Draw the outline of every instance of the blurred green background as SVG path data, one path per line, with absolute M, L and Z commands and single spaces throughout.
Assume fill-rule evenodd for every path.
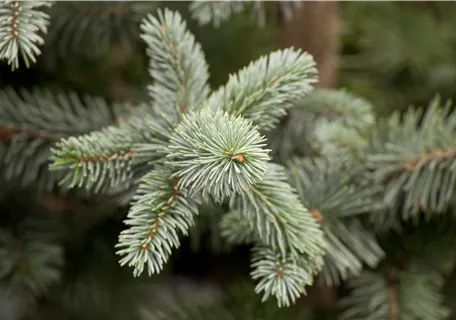
M 403 109 L 412 104 L 426 104 L 436 93 L 446 98 L 453 98 L 456 93 L 455 83 L 456 75 L 456 4 L 452 2 L 425 2 L 341 2 L 337 4 L 338 34 L 338 61 L 335 67 L 338 73 L 334 86 L 343 87 L 372 101 L 380 114 L 386 114 L 395 109 Z M 112 99 L 137 97 L 139 99 L 145 97 L 145 87 L 148 83 L 147 60 L 142 42 L 131 34 L 128 41 L 134 49 L 124 52 L 113 44 L 113 48 L 98 56 L 82 53 L 82 50 L 74 50 L 63 57 L 55 58 L 56 47 L 49 42 L 33 69 L 23 69 L 10 74 L 8 66 L 2 64 L 0 84 L 4 86 L 8 84 L 27 86 L 57 86 L 75 89 L 81 92 L 100 95 Z M 202 45 L 210 66 L 211 82 L 214 88 L 224 83 L 230 73 L 234 72 L 251 61 L 279 46 L 277 39 L 281 36 L 274 14 L 274 2 L 267 3 L 267 24 L 260 28 L 249 10 L 236 15 L 216 29 L 211 24 L 200 27 L 196 21 L 191 19 L 188 10 L 188 2 L 170 2 L 166 3 L 154 3 L 148 8 L 153 12 L 158 5 L 179 10 L 187 20 L 190 28 Z M 305 34 L 314 32 L 304 23 L 299 33 Z M 85 49 L 91 45 L 82 43 L 81 48 Z M 129 19 L 120 22 L 133 24 Z M 319 19 L 325 21 L 324 13 Z M 318 39 L 318 34 L 313 36 Z

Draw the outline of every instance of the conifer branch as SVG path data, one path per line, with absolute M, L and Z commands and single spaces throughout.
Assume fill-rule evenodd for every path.
M 88 189 L 93 189 L 96 194 L 105 184 L 111 187 L 121 184 L 130 185 L 133 175 L 133 166 L 139 164 L 158 159 L 162 156 L 168 142 L 170 134 L 170 128 L 164 118 L 157 118 L 149 115 L 145 117 L 134 116 L 127 121 L 116 126 L 110 126 L 86 135 L 64 139 L 57 143 L 52 152 L 50 170 L 65 172 L 65 176 L 60 183 L 65 184 L 70 188 L 83 186 Z
M 295 104 L 313 89 L 313 85 L 317 82 L 317 71 L 312 56 L 299 50 L 288 49 L 274 52 L 251 63 L 236 74 L 230 75 L 227 84 L 216 91 L 208 98 L 207 106 L 213 110 L 223 110 L 234 115 L 242 115 L 263 130 L 269 130 L 275 127 L 279 121 L 285 114 L 285 110 L 291 107 Z
M 252 7 L 241 1 L 193 1 L 189 6 L 192 18 L 198 21 L 201 26 L 206 25 L 212 22 L 213 26 L 217 28 L 223 23 L 229 20 L 236 14 L 243 12 L 247 7 L 252 8 L 251 14 L 260 27 L 264 27 L 266 23 L 267 7 L 266 9 L 265 1 L 255 1 Z M 285 21 L 289 21 L 292 17 L 294 8 L 299 8 L 302 4 L 298 1 L 282 1 L 278 3 L 278 8 Z
M 0 91 L 0 175 L 8 181 L 17 181 L 23 187 L 27 187 L 32 184 L 41 190 L 52 190 L 61 176 L 55 173 L 49 172 L 47 168 L 49 161 L 50 150 L 60 138 L 75 134 L 85 133 L 113 123 L 113 116 L 109 106 L 103 99 L 99 98 L 86 96 L 82 97 L 73 92 L 51 92 L 43 89 L 25 90 L 15 90 L 8 87 Z
M 133 52 L 140 39 L 139 35 L 140 31 L 139 27 L 141 20 L 145 17 L 147 12 L 153 12 L 159 3 L 150 1 L 146 2 L 132 1 L 100 2 L 84 1 L 82 2 L 55 2 L 50 13 L 52 20 L 46 40 L 47 51 L 45 57 L 54 63 L 57 58 L 62 58 L 67 60 L 74 59 L 75 54 L 83 55 L 92 59 L 100 58 L 109 53 L 113 53 L 116 46 L 120 46 L 124 54 L 122 58 L 127 58 Z
M 385 184 L 384 202 L 391 208 L 398 208 L 401 212 L 404 219 L 416 217 L 418 212 L 424 212 L 428 215 L 445 211 L 454 193 L 456 175 L 453 169 L 456 164 L 454 138 L 454 130 L 456 126 L 456 113 L 452 112 L 450 102 L 441 107 L 440 99 L 434 98 L 425 113 L 422 109 L 409 109 L 401 120 L 400 115 L 396 113 L 378 125 L 370 140 L 369 150 L 367 159 L 369 167 L 373 170 L 378 181 Z
M 231 209 L 240 212 L 243 218 L 250 223 L 250 228 L 254 231 L 261 243 L 272 248 L 283 255 L 292 254 L 305 254 L 314 257 L 322 255 L 324 246 L 323 235 L 318 225 L 313 219 L 306 208 L 302 204 L 293 189 L 287 182 L 287 178 L 284 169 L 280 166 L 272 163 L 268 163 L 267 172 L 263 180 L 259 182 L 248 190 L 231 198 L 230 205 Z
M 168 164 L 176 170 L 173 175 L 180 178 L 179 185 L 184 188 L 188 188 L 190 192 L 203 191 L 203 196 L 212 195 L 217 202 L 235 192 L 241 192 L 262 179 L 266 170 L 266 163 L 269 159 L 268 150 L 264 149 L 264 139 L 250 122 L 240 117 L 234 117 L 220 111 L 215 113 L 206 109 L 183 116 L 183 121 L 179 124 L 171 138 L 171 143 L 168 149 Z
M 177 112 L 177 119 L 181 118 L 178 114 L 198 108 L 209 93 L 208 80 L 208 67 L 203 53 L 200 44 L 196 42 L 194 36 L 187 31 L 186 25 L 179 13 L 166 10 L 158 12 L 158 19 L 149 14 L 141 26 L 142 33 L 141 37 L 148 44 L 147 53 L 150 58 L 149 70 L 154 82 L 149 88 L 149 92 L 157 109 L 163 112 Z
M 0 59 L 6 60 L 13 70 L 19 68 L 19 59 L 21 56 L 27 68 L 30 66 L 30 62 L 36 63 L 36 57 L 42 53 L 38 46 L 45 42 L 39 32 L 46 33 L 49 22 L 49 15 L 41 11 L 37 10 L 37 7 L 51 6 L 51 2 L 47 1 L 2 1 L 0 4 Z
M 318 89 L 311 92 L 298 102 L 289 111 L 280 128 L 267 135 L 269 144 L 274 151 L 272 157 L 286 163 L 292 156 L 322 155 L 330 157 L 344 156 L 348 154 L 362 158 L 368 142 L 366 131 L 374 124 L 374 116 L 372 104 L 344 90 Z
M 223 217 L 221 226 L 223 234 L 230 243 L 254 243 L 255 247 L 252 259 L 252 278 L 257 281 L 256 292 L 263 292 L 263 302 L 272 295 L 277 299 L 279 306 L 288 306 L 294 302 L 296 298 L 305 293 L 304 286 L 312 284 L 314 274 L 320 271 L 323 264 L 323 254 L 325 246 L 323 234 L 309 212 L 304 208 L 291 187 L 287 184 L 287 180 L 284 169 L 278 165 L 269 163 L 267 173 L 265 178 L 247 191 L 237 195 L 231 199 L 230 206 L 233 211 Z
M 149 275 L 159 272 L 168 259 L 172 248 L 177 248 L 179 244 L 178 230 L 186 236 L 193 223 L 193 216 L 198 213 L 196 200 L 189 197 L 187 191 L 182 189 L 178 185 L 178 180 L 171 177 L 172 171 L 166 168 L 156 168 L 145 175 L 135 196 L 125 224 L 130 227 L 120 233 L 118 246 L 118 254 L 122 256 L 119 264 L 134 267 L 134 275 L 138 276 L 147 268 Z
M 192 18 L 198 21 L 201 26 L 206 25 L 212 21 L 214 27 L 219 27 L 222 23 L 227 21 L 235 14 L 239 13 L 243 11 L 245 7 L 245 3 L 241 1 L 194 1 L 190 3 L 189 8 Z
M 97 127 L 103 126 L 114 121 L 114 116 L 110 110 L 110 106 L 102 99 L 97 97 L 83 96 L 79 96 L 75 92 L 51 91 L 47 89 L 36 88 L 30 91 L 24 89 L 16 90 L 10 87 L 0 90 L 0 127 L 5 134 L 22 134 L 31 138 L 40 138 L 52 142 L 64 137 L 90 131 Z
M 363 215 L 376 213 L 381 206 L 381 202 L 375 203 L 376 196 L 380 191 L 379 187 L 372 183 L 372 179 L 359 167 L 353 168 L 349 162 L 344 162 L 339 159 L 331 159 L 327 160 L 317 159 L 296 158 L 288 163 L 288 177 L 291 184 L 297 191 L 304 206 L 311 208 L 310 212 L 321 225 L 327 243 L 324 268 L 322 274 L 322 279 L 326 285 L 338 285 L 341 281 L 358 274 L 362 271 L 363 263 L 374 268 L 383 257 L 384 253 L 377 242 L 375 235 L 363 226 L 359 219 Z
M 63 248 L 58 242 L 50 228 L 50 224 L 48 219 L 39 219 L 29 217 L 13 228 L 8 229 L 4 228 L 0 233 L 0 280 L 12 282 L 19 288 L 28 291 L 37 296 L 43 293 L 53 284 L 59 280 L 63 264 Z
M 365 157 L 363 153 L 368 146 L 368 139 L 360 134 L 360 133 L 357 129 L 348 127 L 340 123 L 327 121 L 322 119 L 318 124 L 314 131 L 315 144 L 318 144 L 321 154 L 328 157 L 336 157 L 346 155 L 351 155 L 361 160 Z
M 381 274 L 370 272 L 364 272 L 360 277 L 348 282 L 352 290 L 351 295 L 341 300 L 341 305 L 345 309 L 341 316 L 342 320 L 363 319 L 370 318 L 374 315 L 378 318 L 391 320 L 404 318 L 413 319 L 425 319 L 442 320 L 447 318 L 450 310 L 443 306 L 444 296 L 439 292 L 443 284 L 443 279 L 438 275 L 431 272 L 415 271 L 410 270 L 401 274 L 397 283 L 389 281 L 388 278 Z
M 430 319 L 441 320 L 446 319 L 451 311 L 443 305 L 445 297 L 442 290 L 445 283 L 444 279 L 454 268 L 456 261 L 455 249 L 454 224 L 451 220 L 440 220 L 428 223 L 417 229 L 411 230 L 411 233 L 399 235 L 390 239 L 394 244 L 394 252 L 401 253 L 383 265 L 376 271 L 364 271 L 360 276 L 349 281 L 348 286 L 351 290 L 350 294 L 341 300 L 341 305 L 344 309 L 340 318 L 344 320 L 374 318 L 382 319 Z M 399 251 L 396 245 L 400 244 Z M 439 237 L 434 236 L 439 233 Z
M 253 270 L 251 274 L 252 279 L 257 280 L 257 284 L 254 290 L 258 293 L 263 292 L 263 296 L 262 301 L 264 302 L 271 296 L 276 298 L 279 307 L 285 306 L 287 307 L 295 303 L 296 299 L 306 293 L 305 286 L 313 284 L 313 278 L 320 269 L 323 263 L 321 257 L 311 258 L 305 255 L 297 257 L 290 255 L 283 255 L 267 247 L 258 246 L 253 248 L 252 264 L 251 266 Z
M 374 124 L 373 106 L 365 99 L 357 97 L 345 90 L 325 89 L 319 89 L 313 91 L 301 100 L 296 108 L 305 112 L 316 114 L 319 118 L 323 118 L 333 122 L 341 123 L 348 127 L 357 128 L 365 128 Z

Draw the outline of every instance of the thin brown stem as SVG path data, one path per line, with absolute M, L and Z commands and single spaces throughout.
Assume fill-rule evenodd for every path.
M 12 19 L 10 25 L 10 30 L 11 40 L 17 39 L 19 35 L 17 30 L 17 26 L 19 15 L 19 8 L 20 6 L 19 1 L 12 1 L 11 4 L 11 10 L 13 18 Z
M 388 287 L 388 295 L 389 315 L 389 320 L 396 320 L 398 319 L 397 314 L 397 287 L 396 283 L 392 282 L 389 282 Z
M 168 198 L 166 202 L 166 204 L 161 210 L 153 224 L 151 226 L 148 234 L 146 238 L 147 241 L 142 245 L 141 250 L 144 251 L 148 250 L 149 247 L 151 242 L 150 240 L 154 237 L 161 223 L 165 217 L 172 203 L 177 196 L 179 192 L 178 184 L 178 180 L 172 184 L 172 192 Z
M 427 153 L 424 153 L 414 158 L 410 159 L 399 169 L 387 176 L 384 180 L 390 180 L 401 175 L 402 173 L 415 171 L 418 167 L 429 163 L 435 160 L 456 159 L 456 146 L 452 146 L 445 148 L 439 148 Z
M 73 159 L 78 163 L 83 162 L 104 162 L 111 161 L 117 159 L 122 158 L 125 160 L 132 158 L 133 152 L 130 150 L 122 153 L 117 153 L 107 156 L 99 156 L 90 158 L 84 157 L 77 157 Z

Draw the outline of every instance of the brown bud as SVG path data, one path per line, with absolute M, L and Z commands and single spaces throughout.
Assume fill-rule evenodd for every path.
M 313 207 L 310 211 L 310 213 L 313 219 L 319 224 L 323 221 L 323 217 L 321 213 L 320 213 L 318 209 L 314 208 Z
M 235 161 L 238 163 L 242 163 L 244 162 L 244 158 L 242 154 L 238 154 L 237 156 L 236 154 Z

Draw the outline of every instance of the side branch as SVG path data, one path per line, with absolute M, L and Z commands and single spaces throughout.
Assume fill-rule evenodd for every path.
M 140 251 L 147 251 L 149 248 L 151 241 L 151 239 L 155 236 L 157 231 L 160 226 L 160 224 L 166 216 L 167 213 L 173 202 L 176 198 L 179 192 L 178 184 L 178 180 L 176 180 L 172 185 L 172 192 L 161 209 L 161 211 L 154 223 L 151 226 L 145 242 L 141 247 Z
M 446 148 L 439 148 L 427 153 L 424 153 L 414 158 L 410 159 L 399 169 L 389 175 L 384 179 L 387 181 L 397 177 L 406 172 L 413 172 L 418 168 L 422 166 L 430 163 L 434 161 L 439 161 L 450 159 L 456 159 L 456 146 L 451 146 Z
M 179 234 L 188 235 L 188 231 L 194 223 L 193 216 L 198 213 L 198 202 L 189 195 L 186 189 L 179 187 L 178 180 L 172 178 L 172 170 L 164 167 L 157 167 L 144 176 L 142 182 L 139 186 L 125 223 L 129 228 L 122 231 L 119 237 L 119 241 L 116 247 L 120 249 L 117 254 L 121 255 L 120 264 L 134 267 L 134 275 L 139 276 L 146 268 L 149 275 L 160 272 L 171 254 L 172 249 L 180 246 Z
M 133 156 L 133 151 L 131 150 L 127 150 L 129 151 L 118 153 L 114 153 L 110 155 L 105 156 L 87 157 L 82 156 L 80 157 L 75 157 L 73 158 L 76 163 L 90 163 L 105 162 L 112 161 L 114 160 L 123 158 L 123 160 L 128 160 L 132 158 Z
M 410 159 L 404 166 L 402 170 L 405 171 L 414 171 L 417 167 L 422 165 L 427 164 L 435 160 L 442 160 L 447 159 L 456 158 L 456 146 L 451 146 L 443 149 L 439 148 L 428 153 L 424 153 L 419 156 L 415 158 Z

